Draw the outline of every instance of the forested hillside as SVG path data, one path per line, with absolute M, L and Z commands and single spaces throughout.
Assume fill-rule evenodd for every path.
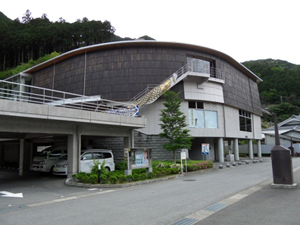
M 262 106 L 272 112 L 277 113 L 279 121 L 285 120 L 294 114 L 300 114 L 300 65 L 297 65 L 281 60 L 265 59 L 267 60 L 262 60 L 248 61 L 243 63 L 244 65 L 264 80 L 259 84 L 259 88 Z M 273 120 L 268 116 L 264 115 L 264 120 Z
M 114 34 L 115 28 L 111 25 L 109 21 L 90 21 L 86 17 L 73 23 L 68 23 L 62 18 L 55 22 L 52 22 L 48 19 L 46 14 L 44 14 L 39 18 L 32 18 L 30 10 L 27 10 L 21 20 L 18 19 L 12 20 L 8 18 L 0 11 L 0 71 L 4 71 L 8 68 L 12 68 L 29 61 L 37 59 L 53 52 L 63 53 L 80 47 L 107 42 L 125 40 L 133 40 L 130 38 L 122 38 Z M 143 39 L 153 39 L 147 36 L 144 36 Z

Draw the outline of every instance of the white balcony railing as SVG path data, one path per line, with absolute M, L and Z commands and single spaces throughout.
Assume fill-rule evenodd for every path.
M 48 105 L 52 106 L 68 108 L 98 112 L 120 115 L 125 116 L 134 116 L 138 115 L 138 108 L 130 104 L 102 99 L 101 96 L 87 96 L 55 90 L 17 83 L 1 80 L 0 81 L 0 99 L 25 102 L 31 103 Z

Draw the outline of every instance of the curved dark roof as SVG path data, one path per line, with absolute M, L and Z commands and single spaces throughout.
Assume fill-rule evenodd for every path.
M 163 47 L 180 48 L 200 51 L 221 58 L 245 74 L 249 77 L 257 82 L 261 82 L 263 80 L 243 65 L 231 57 L 226 54 L 219 51 L 201 46 L 189 44 L 173 42 L 150 41 L 140 40 L 135 41 L 130 41 L 112 42 L 94 45 L 84 47 L 73 50 L 62 54 L 58 56 L 43 63 L 39 64 L 22 72 L 28 73 L 32 73 L 41 69 L 49 66 L 53 64 L 69 58 L 87 52 L 98 50 L 116 49 L 124 47 L 147 47 L 151 46 L 156 47 Z

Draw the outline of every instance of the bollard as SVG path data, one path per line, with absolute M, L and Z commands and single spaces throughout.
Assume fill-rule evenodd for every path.
M 101 168 L 101 164 L 99 162 L 98 167 L 98 183 L 100 184 Z

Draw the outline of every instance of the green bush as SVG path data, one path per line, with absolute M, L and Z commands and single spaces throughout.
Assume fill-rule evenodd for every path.
M 156 177 L 161 177 L 162 175 L 160 171 L 161 170 L 154 170 L 154 173 Z
M 134 177 L 131 175 L 127 175 L 126 178 L 127 182 L 131 182 L 134 181 Z
M 127 162 L 123 161 L 123 162 L 116 163 L 115 168 L 116 172 L 118 170 L 124 171 L 125 170 L 127 170 Z
M 139 180 L 146 180 L 147 178 L 147 174 L 145 173 L 139 175 L 139 177 L 140 175 Z
M 116 165 L 116 171 L 109 171 L 109 172 L 104 169 L 104 163 L 101 164 L 101 170 L 100 183 L 102 184 L 113 183 L 111 184 L 137 181 L 141 180 L 157 178 L 174 174 L 177 174 L 181 172 L 181 164 L 176 163 L 176 164 L 170 161 L 153 161 L 153 172 L 149 172 L 147 176 L 145 168 L 132 170 L 132 175 L 124 176 L 124 170 L 127 169 L 127 162 L 121 162 Z M 98 179 L 98 167 L 99 161 L 94 161 L 94 164 L 92 168 L 91 174 L 82 173 L 82 172 L 76 175 L 72 175 L 72 177 L 80 182 L 85 183 L 93 183 L 91 184 L 97 183 Z M 205 161 L 187 160 L 187 170 L 188 172 L 205 169 L 212 168 L 214 163 L 210 161 Z
M 100 182 L 101 184 L 105 184 L 108 183 L 108 178 L 107 174 L 101 174 L 100 177 Z
M 113 175 L 108 178 L 110 183 L 112 184 L 116 184 L 118 182 L 118 178 L 114 175 Z
M 134 174 L 133 175 L 134 181 L 139 181 L 140 179 L 140 174 L 138 173 Z
M 84 172 L 81 172 L 77 174 L 76 178 L 77 178 L 79 182 L 86 183 L 90 182 L 89 181 L 89 175 L 88 174 Z
M 149 172 L 147 176 L 149 180 L 150 179 L 154 179 L 156 177 L 155 173 L 151 172 Z
M 117 176 L 119 183 L 123 183 L 127 181 L 126 176 L 122 174 L 118 174 Z
M 90 174 L 89 179 L 90 183 L 93 184 L 97 184 L 98 182 L 98 176 L 95 174 Z
M 187 167 L 187 171 L 190 172 L 195 171 L 196 170 L 196 166 L 193 164 L 188 164 Z

